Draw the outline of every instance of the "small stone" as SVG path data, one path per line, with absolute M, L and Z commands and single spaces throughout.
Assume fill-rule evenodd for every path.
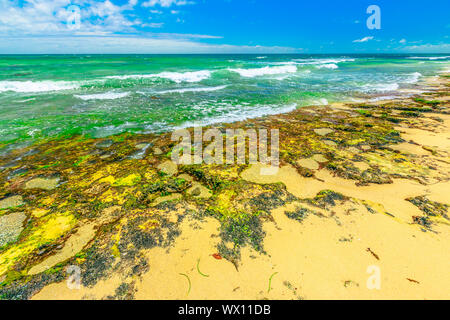
M 176 164 L 170 160 L 168 160 L 162 163 L 157 166 L 158 170 L 170 176 L 176 175 L 178 172 L 177 164 Z
M 325 128 L 321 128 L 319 129 L 314 129 L 314 132 L 319 135 L 322 136 L 324 136 L 330 133 L 334 132 L 334 130 L 333 129 Z
M 22 196 L 18 195 L 14 196 L 13 196 L 0 200 L 0 209 L 4 209 L 12 207 L 16 207 L 24 204 Z
M 167 196 L 161 197 L 156 198 L 152 203 L 151 206 L 156 206 L 159 204 L 164 202 L 178 200 L 182 198 L 182 194 L 178 193 L 174 193 L 172 194 Z
M 156 155 L 160 155 L 164 153 L 163 152 L 160 148 L 157 147 L 153 149 L 153 153 Z
M 113 143 L 113 141 L 109 139 L 101 141 L 96 144 L 96 147 L 101 148 L 109 148 Z
M 337 143 L 331 140 L 323 140 L 323 142 L 327 145 L 332 147 L 336 147 L 337 145 Z
M 318 162 L 311 158 L 307 158 L 309 159 L 301 159 L 297 161 L 297 164 L 302 167 L 312 170 L 316 170 L 319 169 L 319 165 Z
M 350 147 L 349 149 L 348 147 L 348 151 L 352 153 L 356 154 L 361 152 L 358 148 L 354 147 Z
M 26 219 L 26 215 L 22 212 L 16 212 L 6 215 L 0 217 L 0 247 L 1 247 L 11 242 L 15 242 L 24 228 L 23 223 Z
M 146 143 L 140 143 L 142 144 L 137 144 L 135 147 L 138 149 L 140 149 L 128 157 L 131 159 L 135 159 L 139 160 L 144 158 L 146 154 L 147 149 L 150 147 L 150 144 Z
M 368 145 L 361 145 L 361 149 L 365 151 L 367 151 L 371 149 L 372 148 Z
M 320 163 L 328 162 L 329 160 L 321 154 L 316 154 L 311 158 L 314 160 Z
M 189 176 L 191 175 L 186 174 L 182 174 L 180 175 L 176 178 L 181 179 L 182 179 L 189 182 L 193 182 L 194 181 L 193 177 Z
M 210 190 L 199 183 L 194 181 L 192 187 L 187 190 L 187 193 L 192 196 L 205 199 L 209 198 L 212 196 L 212 192 Z
M 37 189 L 52 190 L 56 188 L 57 187 L 60 180 L 58 177 L 54 177 L 56 178 L 35 178 L 29 181 L 25 184 L 25 189 Z

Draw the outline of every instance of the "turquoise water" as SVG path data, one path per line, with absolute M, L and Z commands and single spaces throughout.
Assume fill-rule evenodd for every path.
M 267 114 L 286 112 L 305 105 L 357 100 L 370 96 L 382 99 L 396 94 L 397 89 L 414 87 L 421 77 L 432 75 L 450 68 L 450 56 L 348 55 L 336 56 L 314 55 L 132 55 L 30 55 L 26 56 L 0 56 L 0 143 L 5 145 L 29 143 L 42 138 L 80 133 L 96 137 L 101 137 L 126 131 L 139 132 L 159 132 L 185 126 L 240 120 Z

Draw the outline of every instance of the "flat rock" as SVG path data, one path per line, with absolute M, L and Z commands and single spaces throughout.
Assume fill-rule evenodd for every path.
M 328 162 L 329 161 L 326 157 L 321 154 L 316 154 L 311 158 L 314 160 L 320 163 Z
M 26 219 L 27 216 L 22 212 L 15 212 L 7 215 L 0 216 L 0 247 L 1 247 L 11 242 L 15 242 L 24 228 L 23 223 Z
M 333 129 L 325 128 L 321 128 L 319 129 L 314 129 L 314 132 L 319 135 L 322 136 L 324 136 L 330 133 L 334 132 L 334 130 Z
M 157 169 L 162 172 L 170 176 L 176 175 L 178 173 L 178 169 L 177 164 L 170 160 L 167 160 L 157 166 Z
M 201 184 L 197 182 L 193 182 L 193 185 L 187 191 L 188 194 L 192 196 L 197 198 L 201 198 L 206 199 L 211 197 L 212 196 L 212 192 L 207 188 Z
M 182 198 L 182 194 L 178 193 L 174 193 L 167 196 L 161 197 L 156 198 L 152 203 L 151 206 L 155 206 L 159 204 L 164 202 L 178 200 Z
M 0 209 L 4 209 L 12 207 L 16 207 L 24 204 L 22 196 L 18 195 L 14 196 L 13 196 L 0 200 Z
M 311 158 L 306 158 L 308 159 L 301 159 L 297 161 L 297 164 L 300 166 L 311 170 L 315 170 L 319 169 L 319 165 L 317 161 Z
M 161 155 L 163 152 L 160 148 L 156 147 L 153 149 L 153 153 L 156 155 Z
M 99 148 L 109 148 L 113 143 L 113 141 L 109 139 L 108 140 L 104 140 L 97 143 L 95 146 Z
M 60 178 L 56 177 L 54 178 L 35 178 L 25 183 L 25 189 L 39 189 L 50 190 L 55 189 L 58 185 Z
M 350 152 L 356 154 L 361 152 L 361 150 L 355 147 L 349 147 L 348 150 Z
M 337 145 L 337 143 L 331 140 L 323 140 L 324 143 L 329 146 L 336 147 Z

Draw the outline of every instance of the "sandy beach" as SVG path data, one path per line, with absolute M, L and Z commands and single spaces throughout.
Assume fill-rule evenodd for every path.
M 274 175 L 261 175 L 261 165 L 177 165 L 170 162 L 170 151 L 173 146 L 169 134 L 153 135 L 123 134 L 101 139 L 73 138 L 38 143 L 1 158 L 0 228 L 9 240 L 0 252 L 0 298 L 16 299 L 449 299 L 450 275 L 450 217 L 450 131 L 449 76 L 442 74 L 420 83 L 421 94 L 409 91 L 404 98 L 356 103 L 303 107 L 288 113 L 215 126 L 219 128 L 279 128 L 281 169 Z M 68 285 L 74 266 L 80 270 L 81 284 L 79 288 Z M 27 171 L 16 172 L 26 164 Z

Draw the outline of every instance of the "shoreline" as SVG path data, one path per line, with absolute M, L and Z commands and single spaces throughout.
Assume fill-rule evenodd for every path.
M 225 121 L 218 119 L 211 119 L 191 121 L 187 121 L 181 124 L 174 126 L 171 130 L 167 131 L 124 131 L 119 133 L 102 136 L 97 137 L 93 135 L 84 133 L 68 134 L 62 134 L 50 136 L 45 136 L 38 139 L 28 139 L 15 142 L 8 141 L 4 142 L 0 142 L 0 159 L 8 157 L 16 151 L 32 147 L 34 145 L 39 145 L 54 140 L 67 139 L 72 139 L 78 136 L 90 139 L 107 139 L 116 136 L 131 134 L 142 135 L 163 135 L 179 129 L 192 129 L 192 124 L 199 123 L 197 126 L 209 127 L 222 126 L 231 123 L 248 121 L 254 119 L 262 118 L 289 113 L 300 108 L 307 108 L 313 106 L 328 106 L 345 104 L 368 103 L 406 99 L 414 95 L 423 93 L 423 89 L 433 84 L 431 79 L 446 75 L 445 69 L 441 71 L 433 75 L 427 76 L 422 76 L 416 83 L 401 84 L 407 88 L 400 88 L 394 91 L 401 94 L 388 100 L 385 92 L 371 93 L 356 92 L 356 96 L 349 96 L 343 100 L 329 103 L 327 99 L 323 98 L 328 103 L 324 104 L 312 104 L 299 107 L 297 103 L 289 104 L 284 105 L 282 109 L 265 114 L 251 116 L 230 121 Z M 283 109 L 288 110 L 290 111 L 283 111 Z M 360 98 L 357 96 L 364 96 Z
M 35 149 L 21 159 L 18 151 L 13 152 L 16 162 L 0 157 L 1 166 L 12 164 L 0 173 L 2 184 L 0 218 L 16 215 L 8 233 L 10 241 L 0 251 L 0 297 L 44 299 L 84 298 L 109 299 L 449 299 L 446 289 L 450 284 L 446 254 L 450 249 L 449 190 L 450 147 L 449 86 L 448 75 L 439 75 L 440 81 L 426 80 L 431 92 L 401 99 L 302 107 L 291 112 L 213 126 L 224 128 L 281 128 L 280 147 L 281 167 L 277 175 L 265 177 L 259 175 L 258 165 L 173 166 L 167 161 L 171 146 L 169 133 L 158 135 L 121 135 L 96 139 L 78 137 L 38 144 L 21 153 Z M 83 276 L 81 290 L 70 290 L 65 283 L 70 265 L 79 266 Z M 366 288 L 368 266 L 380 267 L 382 277 L 380 291 Z M 188 292 L 186 276 L 192 286 Z

